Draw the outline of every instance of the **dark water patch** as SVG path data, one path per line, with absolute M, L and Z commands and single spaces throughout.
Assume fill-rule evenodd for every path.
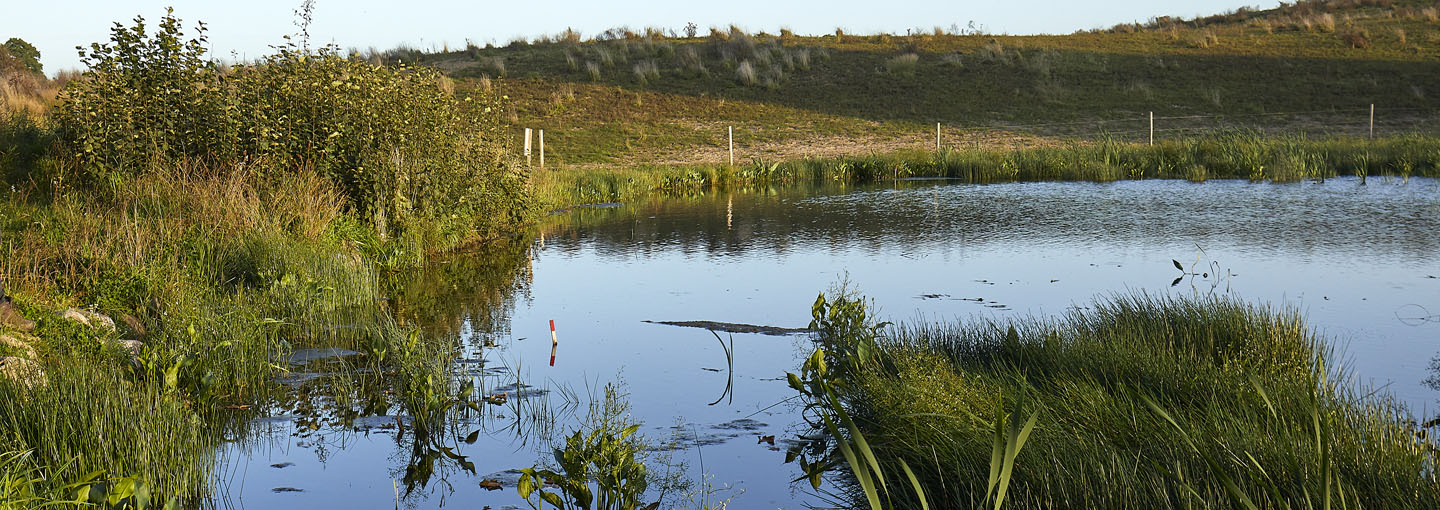
M 313 362 L 332 359 L 354 356 L 361 353 L 352 350 L 332 347 L 324 348 L 307 348 L 294 350 L 289 357 L 289 364 L 293 366 L 303 366 Z
M 704 329 L 723 332 L 747 334 L 758 334 L 772 336 L 783 336 L 805 334 L 809 333 L 808 328 L 788 328 L 772 326 L 766 326 L 738 323 L 733 323 L 710 321 L 653 321 L 647 320 L 641 322 L 656 324 Z
M 765 423 L 750 419 L 737 419 L 711 427 L 716 430 L 730 430 L 753 431 L 761 430 L 769 425 Z
M 324 374 L 312 372 L 289 372 L 276 377 L 276 382 L 291 387 L 298 387 L 314 380 L 321 378 Z
M 543 388 L 539 388 L 523 383 L 512 383 L 495 388 L 491 391 L 495 394 L 504 394 L 507 399 L 525 399 L 544 396 L 550 394 L 551 390 Z

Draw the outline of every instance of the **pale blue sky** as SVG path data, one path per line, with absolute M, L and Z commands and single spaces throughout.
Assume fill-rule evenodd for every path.
M 1212 14 L 1243 6 L 1270 8 L 1279 4 L 1274 0 L 1156 0 L 1076 1 L 1044 0 L 857 1 L 847 0 L 816 1 L 738 0 L 714 1 L 560 1 L 548 0 L 489 2 L 318 0 L 311 41 L 351 47 L 387 49 L 403 43 L 418 47 L 462 46 L 467 39 L 502 44 L 519 35 L 529 38 L 574 27 L 587 37 L 608 28 L 657 26 L 678 31 L 689 21 L 704 29 L 733 23 L 752 31 L 776 32 L 783 26 L 802 34 L 830 33 L 838 26 L 855 33 L 904 33 L 907 28 L 964 25 L 973 20 L 995 34 L 1065 33 L 1133 21 L 1144 21 L 1153 16 Z M 81 66 L 73 46 L 106 40 L 113 21 L 129 22 L 138 13 L 154 23 L 171 4 L 189 29 L 199 19 L 209 24 L 212 52 L 227 60 L 232 52 L 249 59 L 268 53 L 268 45 L 280 44 L 282 35 L 295 32 L 293 11 L 301 0 L 159 1 L 93 0 L 0 0 L 0 40 L 19 36 L 39 48 L 47 73 Z

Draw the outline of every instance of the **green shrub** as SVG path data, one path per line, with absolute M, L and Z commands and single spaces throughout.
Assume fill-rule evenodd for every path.
M 69 149 L 86 169 L 86 177 L 103 179 L 117 172 L 132 172 L 157 158 L 202 155 L 226 158 L 233 155 L 233 147 L 226 146 L 234 137 L 233 125 L 226 117 L 233 110 L 215 63 L 205 60 L 205 26 L 199 24 L 196 37 L 185 41 L 179 19 L 167 14 L 154 36 L 147 36 L 143 18 L 136 17 L 133 29 L 117 24 L 112 28 L 110 44 L 93 43 L 81 59 L 91 69 L 64 89 L 54 118 Z
M 92 184 L 133 176 L 168 160 L 195 159 L 257 167 L 260 178 L 274 178 L 276 173 L 312 169 L 330 178 L 344 193 L 354 211 L 371 222 L 382 235 L 399 234 L 422 218 L 429 219 L 423 237 L 453 236 L 511 223 L 528 212 L 524 175 L 506 149 L 500 130 L 501 98 L 489 93 L 456 99 L 449 81 L 432 69 L 405 66 L 385 67 L 341 56 L 333 46 L 311 52 L 291 42 L 258 62 L 223 71 L 205 57 L 205 26 L 200 23 L 197 37 L 185 41 L 178 18 L 167 14 L 157 33 L 147 36 L 142 17 L 133 28 L 114 27 L 110 44 L 94 44 L 84 59 L 91 71 L 65 89 L 56 118 L 64 145 L 80 162 L 80 176 Z

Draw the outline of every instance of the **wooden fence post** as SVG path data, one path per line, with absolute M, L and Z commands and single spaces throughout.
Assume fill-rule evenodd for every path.
M 729 163 L 732 167 L 734 164 L 734 157 L 733 134 L 733 126 L 727 126 L 727 131 L 729 150 Z
M 1149 145 L 1154 146 L 1154 115 L 1152 110 L 1149 114 Z
M 936 151 L 941 150 L 941 123 L 937 122 L 936 129 Z
M 532 130 L 533 129 L 526 127 L 528 128 L 524 128 L 524 135 L 523 152 L 527 162 L 527 167 L 531 165 Z
M 1374 138 L 1374 127 L 1375 107 L 1373 103 L 1370 106 L 1369 131 L 1369 138 L 1373 140 Z
M 545 149 L 544 132 L 542 128 L 538 132 L 539 165 L 540 169 L 544 171 L 545 165 Z

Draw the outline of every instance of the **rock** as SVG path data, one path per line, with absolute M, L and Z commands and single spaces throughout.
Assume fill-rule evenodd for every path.
M 129 352 L 132 358 L 138 358 L 143 347 L 144 343 L 138 340 L 133 340 L 121 339 L 115 341 L 115 343 Z
M 0 325 L 10 328 L 25 332 L 32 331 L 35 327 L 35 322 L 25 318 L 20 312 L 9 297 L 0 298 Z
M 20 334 L 0 334 L 0 345 L 8 346 L 21 352 L 25 358 L 34 359 L 36 356 L 36 352 L 30 344 L 37 339 L 28 335 Z
M 130 333 L 138 337 L 142 337 L 146 336 L 146 329 L 139 319 L 130 314 L 124 314 L 120 316 L 120 322 L 128 328 Z
M 0 357 L 0 374 L 13 380 L 19 381 L 30 387 L 37 385 L 46 385 L 45 375 L 39 364 L 32 360 L 16 357 Z
M 93 311 L 76 308 L 70 308 L 57 313 L 59 317 L 76 322 L 89 327 L 111 331 L 116 331 L 115 321 L 109 317 L 103 314 Z

